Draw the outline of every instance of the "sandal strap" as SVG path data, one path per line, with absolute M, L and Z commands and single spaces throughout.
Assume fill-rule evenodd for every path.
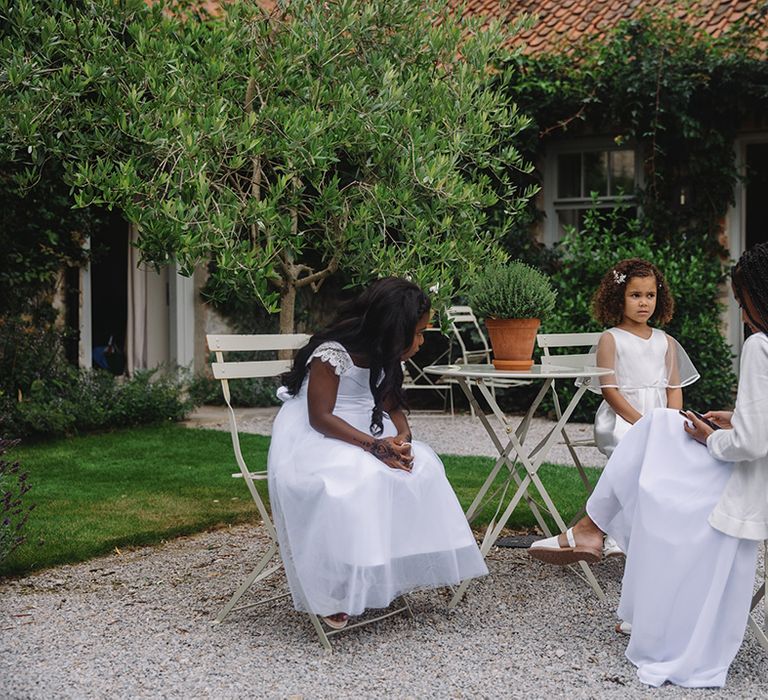
M 569 547 L 573 548 L 576 546 L 575 539 L 573 533 L 573 529 L 569 527 L 566 531 L 566 537 Z

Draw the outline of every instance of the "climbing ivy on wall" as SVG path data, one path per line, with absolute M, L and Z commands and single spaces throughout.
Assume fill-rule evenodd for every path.
M 567 295 L 572 305 L 558 311 L 556 330 L 587 329 L 589 301 L 603 268 L 622 251 L 647 252 L 677 282 L 678 313 L 672 330 L 702 370 L 702 378 L 690 394 L 704 406 L 728 404 L 736 380 L 730 369 L 730 348 L 720 332 L 722 286 L 728 261 L 723 238 L 723 223 L 738 178 L 733 141 L 744 127 L 768 128 L 768 55 L 768 2 L 715 39 L 674 17 L 670 10 L 647 9 L 634 19 L 622 22 L 603 37 L 587 37 L 564 52 L 536 56 L 516 55 L 508 61 L 506 81 L 519 108 L 534 118 L 527 135 L 528 159 L 539 161 L 549 145 L 566 138 L 611 134 L 618 145 L 635 146 L 642 160 L 644 187 L 636 192 L 640 215 L 617 226 L 616 218 L 588 214 L 586 230 L 571 234 L 553 251 L 532 245 L 530 232 L 523 227 L 543 217 L 533 201 L 529 206 L 528 220 L 507 238 L 510 251 L 551 271 L 562 296 Z M 588 249 L 598 241 L 601 249 L 595 275 L 584 274 L 581 247 Z M 707 281 L 699 284 L 686 271 L 699 270 L 695 278 Z
M 516 77 L 508 82 L 516 103 L 535 120 L 529 145 L 538 155 L 556 139 L 578 135 L 612 134 L 618 144 L 636 144 L 642 153 L 646 187 L 637 193 L 649 231 L 660 240 L 692 235 L 713 251 L 718 250 L 722 220 L 732 199 L 737 175 L 733 144 L 739 130 L 748 124 L 768 126 L 765 115 L 768 104 L 768 31 L 768 2 L 764 4 L 716 39 L 674 17 L 668 6 L 663 12 L 656 8 L 645 9 L 636 19 L 623 21 L 602 38 L 586 37 L 567 52 L 535 56 L 515 55 L 505 67 Z

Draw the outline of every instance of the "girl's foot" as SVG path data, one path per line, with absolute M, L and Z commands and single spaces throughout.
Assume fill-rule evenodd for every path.
M 321 618 L 326 625 L 332 629 L 337 630 L 343 629 L 347 625 L 349 618 L 348 614 L 344 613 L 338 613 L 328 616 L 321 616 Z
M 558 565 L 568 565 L 578 561 L 597 562 L 602 558 L 603 540 L 604 534 L 588 516 L 583 516 L 574 526 L 558 536 L 534 542 L 529 549 L 529 555 L 538 560 Z
M 580 561 L 584 561 L 593 563 L 599 561 L 602 557 L 602 536 L 593 542 L 593 538 L 582 536 L 577 542 L 575 528 L 569 528 L 566 533 L 534 542 L 529 548 L 528 553 L 532 558 L 552 564 L 559 565 L 568 565 Z
M 622 634 L 627 635 L 631 635 L 632 629 L 631 623 L 624 621 L 618 622 L 615 628 L 616 632 Z

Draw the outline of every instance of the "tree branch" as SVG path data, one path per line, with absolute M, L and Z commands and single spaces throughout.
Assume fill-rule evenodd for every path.
M 299 288 L 311 285 L 313 291 L 317 292 L 325 279 L 338 270 L 338 257 L 334 256 L 326 267 L 322 270 L 313 273 L 305 277 L 296 280 L 295 284 L 296 288 Z

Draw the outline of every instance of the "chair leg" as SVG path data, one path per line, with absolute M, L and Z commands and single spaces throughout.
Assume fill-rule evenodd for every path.
M 410 619 L 414 619 L 414 615 L 406 596 L 402 594 L 399 599 L 400 605 L 393 610 L 390 610 L 374 617 L 355 623 L 350 624 L 341 629 L 326 632 L 322 624 L 318 615 L 310 613 L 310 617 L 317 633 L 321 644 L 327 651 L 332 652 L 332 648 L 330 642 L 330 637 L 335 635 L 342 634 L 356 628 L 362 627 L 401 613 L 405 613 Z
M 277 545 L 273 542 L 268 549 L 255 568 L 236 591 L 218 615 L 214 624 L 219 624 L 227 617 L 239 600 L 255 582 L 275 572 L 280 569 L 281 564 L 276 565 L 270 569 L 265 571 L 268 564 L 277 552 Z
M 750 608 L 750 613 L 748 619 L 748 626 L 753 631 L 759 642 L 767 652 L 768 650 L 768 601 L 764 598 L 768 589 L 768 540 L 766 540 L 764 547 L 764 572 L 763 583 L 753 596 Z M 764 611 L 761 625 L 754 611 L 762 599 Z
M 332 648 L 328 637 L 320 621 L 319 616 L 310 612 L 309 616 L 317 634 L 321 644 L 327 651 L 332 653 Z

